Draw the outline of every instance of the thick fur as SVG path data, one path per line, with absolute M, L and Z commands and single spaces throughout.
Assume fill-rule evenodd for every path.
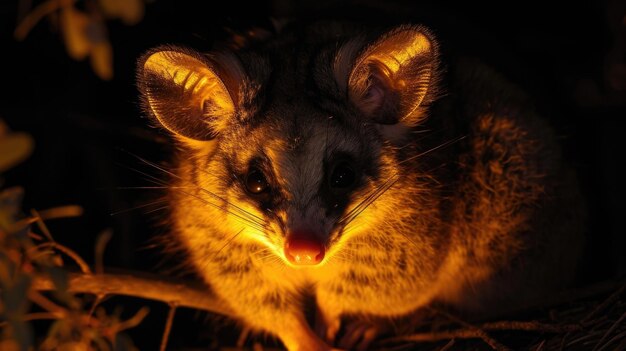
M 304 322 L 303 302 L 306 296 L 314 296 L 325 320 L 332 321 L 343 315 L 394 318 L 413 313 L 432 303 L 441 303 L 474 316 L 495 314 L 503 306 L 519 303 L 566 283 L 573 272 L 582 243 L 582 214 L 575 179 L 563 164 L 550 127 L 536 116 L 526 97 L 491 71 L 477 63 L 463 62 L 450 67 L 450 74 L 441 77 L 436 56 L 429 62 L 431 78 L 412 123 L 380 124 L 367 119 L 349 97 L 348 77 L 350 62 L 369 50 L 368 43 L 376 43 L 382 32 L 369 32 L 344 24 L 298 25 L 262 42 L 239 45 L 235 55 L 246 76 L 239 84 L 233 120 L 210 141 L 192 141 L 179 136 L 178 168 L 170 191 L 172 234 L 184 246 L 199 275 L 222 297 L 248 326 L 278 335 L 290 350 L 329 349 Z M 282 253 L 287 232 L 303 228 L 316 232 L 327 247 L 326 258 L 320 265 L 300 267 L 289 264 Z M 334 164 L 346 157 L 358 174 L 357 186 L 346 195 L 336 195 L 327 189 L 327 180 Z M 272 187 L 271 195 L 260 200 L 245 192 L 245 177 L 251 166 L 262 170 Z M 341 220 L 373 191 L 393 184 L 348 224 Z M 432 35 L 425 32 L 434 49 L 438 47 Z

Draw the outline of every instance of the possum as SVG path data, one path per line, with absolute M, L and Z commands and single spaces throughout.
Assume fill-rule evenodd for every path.
M 138 84 L 146 114 L 170 134 L 178 150 L 169 191 L 171 235 L 184 249 L 188 261 L 210 290 L 229 304 L 239 321 L 250 329 L 276 335 L 289 350 L 367 349 L 390 321 L 417 315 L 435 304 L 471 317 L 495 315 L 505 307 L 517 306 L 568 284 L 574 275 L 583 243 L 583 209 L 574 173 L 563 160 L 552 129 L 533 109 L 532 101 L 515 86 L 475 59 L 442 62 L 439 43 L 431 30 L 421 25 L 407 24 L 383 28 L 340 22 L 293 23 L 273 32 L 239 38 L 206 52 L 171 44 L 150 50 L 138 61 Z M 304 303 L 312 298 L 316 307 L 316 327 L 308 320 Z

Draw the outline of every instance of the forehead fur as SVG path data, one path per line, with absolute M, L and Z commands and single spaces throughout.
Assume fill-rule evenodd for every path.
M 291 104 L 279 104 L 264 113 L 263 123 L 245 128 L 239 128 L 231 134 L 224 135 L 220 142 L 220 148 L 225 155 L 224 160 L 232 165 L 235 171 L 245 175 L 253 160 L 262 159 L 269 175 L 275 182 L 283 196 L 290 201 L 291 205 L 303 209 L 310 205 L 318 197 L 321 186 L 337 157 L 348 157 L 359 166 L 363 167 L 378 163 L 377 157 L 380 147 L 371 126 L 357 125 L 346 123 L 305 102 Z
M 358 162 L 363 158 L 369 157 L 368 153 L 364 152 L 363 140 L 356 131 L 346 128 L 335 121 L 327 117 L 323 119 L 313 119 L 303 123 L 296 124 L 281 138 L 280 134 L 264 146 L 264 151 L 271 161 L 273 169 L 282 187 L 288 191 L 290 196 L 302 207 L 316 197 L 322 182 L 326 179 L 329 163 L 339 153 L 348 155 Z

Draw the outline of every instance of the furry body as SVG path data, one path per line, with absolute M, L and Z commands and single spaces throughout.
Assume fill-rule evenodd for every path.
M 386 32 L 367 32 L 349 25 L 324 23 L 290 28 L 277 36 L 208 58 L 210 70 L 193 80 L 205 58 L 174 48 L 159 48 L 140 61 L 140 79 L 148 112 L 178 137 L 180 148 L 177 173 L 170 192 L 172 229 L 199 275 L 232 307 L 247 326 L 278 335 L 290 350 L 329 350 L 341 316 L 396 318 L 436 302 L 476 315 L 494 314 L 505 304 L 518 303 L 568 282 L 582 244 L 579 200 L 574 178 L 562 163 L 551 129 L 535 115 L 525 95 L 480 64 L 460 63 L 441 76 L 434 37 L 421 27 L 404 27 Z M 187 129 L 189 122 L 179 123 L 180 102 L 167 101 L 165 75 L 193 96 L 206 81 L 216 80 L 205 89 L 226 91 L 231 99 L 203 98 L 202 125 Z M 294 266 L 284 256 L 289 233 L 305 231 L 325 246 L 326 254 L 320 265 Z M 306 296 L 313 296 L 330 333 L 317 337 L 306 323 L 302 304 Z M 348 190 L 328 187 L 328 180 L 339 166 L 348 168 L 358 177 Z M 252 171 L 262 173 L 271 190 L 261 196 L 251 195 L 244 183 Z M 188 55 L 187 62 L 172 56 L 150 60 L 164 50 Z M 413 61 L 401 63 L 407 55 Z

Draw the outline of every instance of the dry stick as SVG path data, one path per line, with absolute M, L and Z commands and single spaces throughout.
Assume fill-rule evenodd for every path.
M 141 323 L 149 313 L 149 308 L 143 307 L 137 311 L 134 316 L 126 320 L 122 321 L 116 325 L 112 328 L 115 334 L 127 329 L 130 329 L 135 327 Z
M 617 328 L 624 319 L 626 319 L 626 312 L 621 315 L 621 316 L 606 332 L 598 342 L 592 351 L 596 351 L 600 349 L 604 349 L 604 346 L 607 346 L 606 345 L 602 346 L 602 342 Z
M 591 331 L 584 333 L 575 339 L 570 341 L 565 345 L 562 347 L 568 347 L 576 345 L 578 343 L 586 342 L 597 337 L 602 335 L 603 333 L 602 331 L 598 330 L 596 331 Z
M 33 216 L 33 218 L 42 232 L 47 238 L 50 242 L 55 242 L 49 230 L 46 225 L 43 221 L 41 216 L 39 214 L 35 209 L 31 209 L 31 213 Z
M 97 307 L 103 300 L 106 296 L 107 295 L 101 294 L 96 294 L 96 297 L 90 308 L 89 313 L 88 311 L 88 316 L 92 316 L 95 311 L 95 310 Z
M 451 339 L 448 343 L 438 350 L 441 351 L 446 351 L 453 347 L 455 343 L 455 339 Z
M 240 348 L 243 348 L 248 337 L 251 331 L 251 329 L 247 327 L 244 327 L 241 332 L 236 343 L 236 346 Z
M 558 333 L 576 331 L 581 330 L 581 326 L 576 324 L 556 325 L 542 323 L 534 321 L 527 322 L 521 321 L 500 321 L 496 322 L 486 323 L 476 327 L 449 331 L 437 332 L 430 332 L 414 334 L 404 337 L 386 339 L 385 342 L 406 340 L 407 341 L 436 341 L 455 338 L 479 338 L 480 334 L 475 332 L 474 328 L 481 330 L 487 330 L 502 331 L 511 330 L 532 331 L 552 333 Z
M 612 338 L 603 345 L 598 351 L 602 351 L 615 342 L 623 338 L 623 341 L 626 341 L 626 331 L 619 333 Z M 613 350 L 624 350 L 624 348 L 622 347 L 618 347 Z
M 104 273 L 104 253 L 106 246 L 110 240 L 112 236 L 112 230 L 104 230 L 98 237 L 96 242 L 95 251 L 95 269 L 96 273 L 100 274 Z
M 169 281 L 163 279 L 141 277 L 142 273 L 128 274 L 99 274 L 95 275 L 70 273 L 68 277 L 68 292 L 108 295 L 122 295 L 164 302 L 170 304 L 174 303 L 178 306 L 213 312 L 232 317 L 236 316 L 227 304 L 216 297 L 205 287 L 193 287 L 185 283 Z M 54 284 L 47 276 L 37 276 L 33 283 L 33 288 L 37 290 L 55 290 Z
M 31 290 L 28 295 L 30 300 L 41 307 L 48 312 L 58 316 L 59 318 L 63 318 L 67 317 L 68 313 L 66 309 L 56 304 L 38 292 Z
M 546 307 L 560 305 L 596 296 L 603 293 L 613 292 L 609 298 L 603 304 L 599 306 L 584 319 L 581 323 L 583 323 L 594 316 L 605 308 L 611 303 L 615 301 L 623 291 L 626 286 L 623 281 L 619 282 L 613 281 L 606 281 L 595 284 L 579 288 L 571 289 L 539 299 L 536 299 L 520 306 L 516 306 L 510 309 L 501 311 L 501 315 L 514 315 L 520 312 L 542 309 Z M 619 289 L 617 292 L 615 289 Z
M 542 340 L 540 344 L 538 344 L 536 348 L 535 347 L 534 351 L 542 351 L 546 343 L 546 340 Z
M 598 314 L 604 310 L 609 306 L 617 301 L 622 294 L 626 288 L 626 284 L 621 283 L 620 287 L 615 291 L 607 298 L 600 304 L 596 306 L 593 310 L 582 319 L 580 323 L 582 325 L 586 325 Z M 571 332 L 567 332 L 562 338 L 559 350 L 563 351 L 566 344 L 568 345 L 572 343 L 567 343 L 567 339 L 571 336 Z M 598 284 L 598 286 L 602 286 L 602 284 Z
M 168 315 L 160 347 L 160 351 L 165 351 L 173 322 L 174 317 L 177 306 L 174 304 L 172 304 L 168 313 Z
M 610 305 L 617 301 L 626 288 L 626 285 L 622 285 L 618 290 L 613 293 L 603 302 L 599 305 L 591 312 L 581 321 L 581 324 L 585 324 L 585 323 L 590 321 L 594 316 L 601 312 L 605 309 Z
M 459 330 L 436 332 L 428 332 L 412 334 L 407 336 L 389 338 L 384 340 L 383 343 L 403 341 L 424 342 L 434 342 L 443 340 L 460 339 L 477 339 L 482 338 L 484 333 L 477 329 L 457 329 Z
M 475 332 L 478 337 L 480 338 L 491 347 L 495 350 L 502 351 L 506 351 L 510 350 L 508 347 L 502 344 L 493 338 L 481 328 L 466 322 L 444 311 L 436 310 L 436 312 L 443 315 L 450 320 L 459 324 L 470 330 Z
M 28 34 L 33 27 L 44 17 L 58 10 L 62 7 L 71 5 L 75 0 L 63 1 L 50 0 L 41 4 L 34 9 L 26 15 L 14 31 L 14 35 L 17 40 L 23 40 Z
M 503 313 L 512 315 L 519 312 L 546 307 L 587 298 L 619 288 L 612 295 L 581 321 L 581 324 L 585 324 L 598 313 L 617 300 L 626 287 L 623 282 L 608 281 L 585 287 L 569 290 L 540 300 L 536 300 L 523 306 L 517 307 Z M 506 326 L 511 327 L 508 330 L 520 330 L 558 333 L 561 329 L 567 333 L 562 342 L 561 351 L 565 346 L 566 339 L 572 331 L 580 330 L 582 326 L 574 325 L 566 325 L 562 326 L 536 323 L 532 322 L 529 324 L 518 322 L 497 322 L 493 323 L 487 323 L 480 326 L 483 330 L 507 330 Z M 399 341 L 431 342 L 445 340 L 454 338 L 461 339 L 481 338 L 473 329 L 461 329 L 454 331 L 434 332 L 413 334 L 409 336 L 391 338 L 380 341 L 383 343 Z M 499 326 L 503 326 L 501 329 L 495 327 Z
M 485 323 L 477 327 L 484 330 L 511 330 L 532 331 L 552 333 L 559 333 L 577 331 L 582 329 L 581 325 L 577 324 L 569 324 L 559 325 L 543 323 L 535 321 L 499 321 L 497 322 Z
M 88 265 L 76 252 L 69 248 L 63 245 L 59 244 L 55 242 L 47 242 L 37 246 L 38 250 L 40 248 L 50 247 L 55 249 L 61 252 L 72 259 L 79 267 L 83 273 L 88 274 L 92 274 L 91 270 Z

